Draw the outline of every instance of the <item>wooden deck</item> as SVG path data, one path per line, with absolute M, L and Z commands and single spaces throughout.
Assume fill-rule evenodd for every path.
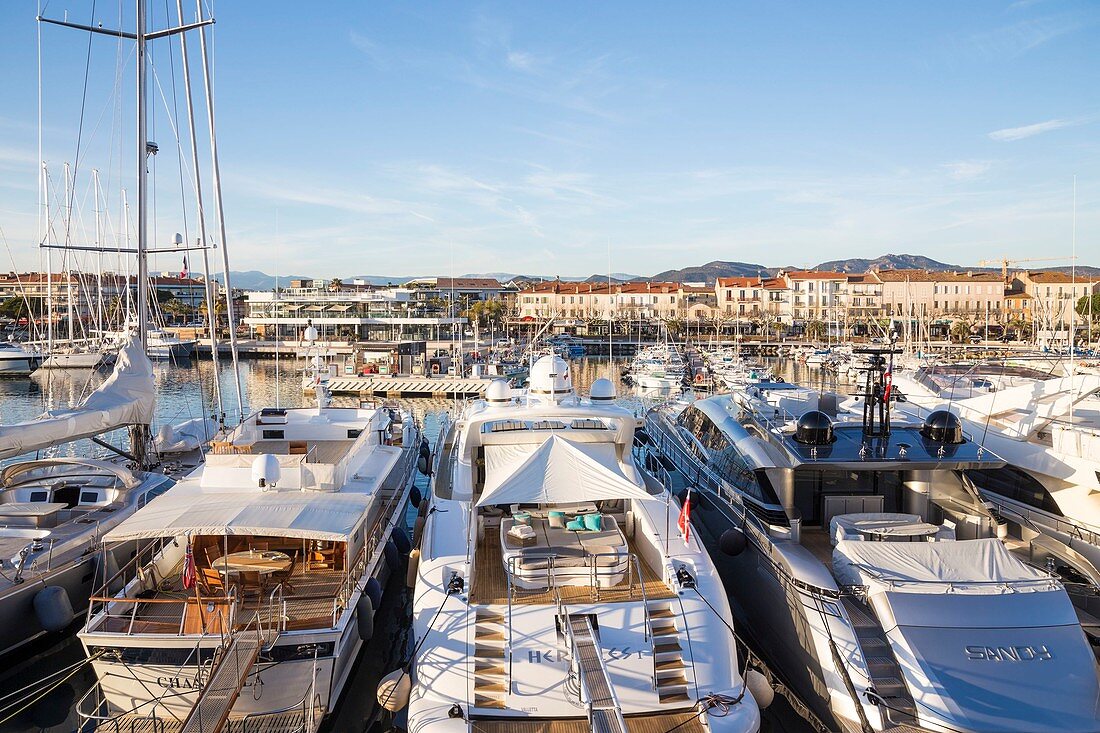
M 508 584 L 502 558 L 498 535 L 493 532 L 486 532 L 485 538 L 478 544 L 469 603 L 476 605 L 508 604 Z M 625 578 L 615 586 L 596 589 L 589 586 L 559 586 L 557 590 L 562 600 L 567 603 L 640 601 L 644 597 L 635 575 L 635 581 L 632 587 L 629 578 Z M 639 563 L 645 588 L 645 598 L 650 600 L 673 598 L 677 595 L 661 579 L 639 555 Z M 518 604 L 546 605 L 556 603 L 557 597 L 552 590 L 539 591 L 514 588 L 512 602 Z M 628 551 L 637 554 L 632 540 L 628 540 Z
M 584 718 L 562 719 L 501 718 L 489 720 L 475 719 L 470 721 L 471 733 L 591 733 L 588 721 Z M 674 728 L 678 733 L 707 733 L 700 716 L 696 711 L 624 716 L 628 733 L 666 733 Z

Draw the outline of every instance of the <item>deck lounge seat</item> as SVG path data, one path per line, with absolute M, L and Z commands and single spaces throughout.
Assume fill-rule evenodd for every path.
M 837 515 L 830 520 L 829 535 L 831 544 L 835 547 L 838 542 L 846 540 L 856 541 L 865 540 L 865 534 L 869 529 L 895 527 L 916 524 L 922 524 L 924 520 L 919 515 L 904 513 L 856 513 Z M 931 539 L 940 541 L 956 539 L 953 528 L 946 526 L 942 526 Z
M 628 569 L 628 552 L 626 540 L 613 517 L 604 516 L 599 530 L 575 531 L 559 527 L 552 527 L 546 518 L 532 517 L 529 524 L 536 532 L 535 544 L 524 546 L 509 533 L 516 521 L 509 517 L 501 521 L 501 539 L 502 557 L 506 572 L 511 573 L 513 581 L 519 587 L 533 590 L 545 588 L 552 584 L 560 586 L 586 586 L 593 582 L 592 567 L 598 568 L 596 582 L 601 587 L 611 587 L 622 581 Z

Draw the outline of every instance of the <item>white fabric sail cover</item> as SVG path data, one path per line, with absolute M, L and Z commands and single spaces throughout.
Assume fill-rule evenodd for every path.
M 174 490 L 158 497 L 106 534 L 104 539 L 110 542 L 190 535 L 268 535 L 332 541 L 347 541 L 366 514 L 373 497 L 365 494 L 334 495 L 290 491 L 215 493 L 178 492 Z
M 881 592 L 997 594 L 1027 590 L 1050 590 L 1051 580 L 1045 573 L 1024 563 L 1009 553 L 1000 540 L 993 538 L 961 541 L 927 542 L 876 542 L 845 540 L 838 542 L 833 553 L 833 568 L 835 576 L 842 584 L 867 586 L 871 594 Z
M 138 344 L 131 341 L 120 349 L 113 373 L 76 408 L 48 411 L 34 421 L 0 426 L 0 460 L 58 444 L 105 433 L 126 425 L 151 423 L 155 406 L 155 388 L 152 365 Z
M 640 499 L 652 498 L 633 469 L 626 473 L 616 457 L 616 446 L 612 443 L 574 443 L 556 435 L 539 444 L 490 445 L 485 448 L 486 477 L 484 490 L 478 506 L 523 503 L 557 504 L 629 498 Z

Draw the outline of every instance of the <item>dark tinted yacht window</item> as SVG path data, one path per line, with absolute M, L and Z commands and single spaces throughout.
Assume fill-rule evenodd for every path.
M 979 488 L 1019 502 L 1052 514 L 1063 516 L 1057 504 L 1040 482 L 1028 474 L 1012 466 L 1007 466 L 996 469 L 975 469 L 964 471 L 965 475 Z

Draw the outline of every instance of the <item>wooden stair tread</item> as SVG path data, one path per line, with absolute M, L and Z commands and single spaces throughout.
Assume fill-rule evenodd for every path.
M 480 680 L 475 678 L 474 689 L 476 693 L 480 693 L 495 692 L 503 694 L 506 690 L 504 683 L 496 680 Z
M 687 685 L 687 678 L 681 673 L 680 675 L 673 677 L 658 678 L 657 682 L 658 688 L 665 687 L 683 687 Z
M 669 653 L 674 652 L 680 652 L 683 650 L 677 640 L 672 642 L 666 642 L 658 644 L 655 644 L 653 650 L 655 654 Z
M 483 646 L 477 645 L 479 646 L 475 646 L 474 658 L 504 658 L 505 655 L 503 647 Z
M 481 708 L 504 709 L 506 706 L 504 700 L 495 698 L 478 695 L 475 695 L 474 702 L 474 707 Z
M 666 703 L 689 702 L 691 699 L 686 692 L 682 693 L 662 694 L 658 696 L 662 704 Z
M 660 672 L 675 669 L 682 669 L 686 666 L 681 658 L 675 658 L 657 662 L 656 661 L 655 666 L 656 671 Z

